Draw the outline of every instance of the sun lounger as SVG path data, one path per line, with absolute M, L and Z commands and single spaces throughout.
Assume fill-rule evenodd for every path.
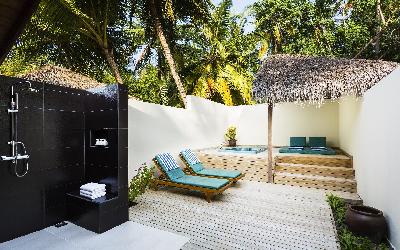
M 156 166 L 162 173 L 160 178 L 154 180 L 154 186 L 165 186 L 174 187 L 197 191 L 201 192 L 204 194 L 207 201 L 210 202 L 212 197 L 218 194 L 220 194 L 225 190 L 232 185 L 232 182 L 226 179 L 220 179 L 197 176 L 185 174 L 176 162 L 172 155 L 168 153 L 164 153 L 162 154 L 158 154 L 153 160 Z
M 186 165 L 186 169 L 190 174 L 195 175 L 208 177 L 219 178 L 223 178 L 228 179 L 234 182 L 234 183 L 245 176 L 246 175 L 240 172 L 241 171 L 233 170 L 218 169 L 210 168 L 204 168 L 203 164 L 201 162 L 198 158 L 190 149 L 187 149 L 180 152 L 180 157 L 185 164 Z

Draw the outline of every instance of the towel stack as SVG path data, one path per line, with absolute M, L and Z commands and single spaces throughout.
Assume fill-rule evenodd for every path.
M 92 182 L 81 186 L 80 189 L 80 195 L 91 199 L 93 200 L 106 195 L 106 185 L 104 184 L 92 183 Z

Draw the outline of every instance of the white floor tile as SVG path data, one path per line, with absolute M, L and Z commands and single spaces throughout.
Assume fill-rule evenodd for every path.
M 102 234 L 98 234 L 94 233 L 70 223 L 68 225 L 58 228 L 53 226 L 31 234 L 0 244 L 0 249 L 3 250 L 55 250 L 104 250 L 108 249 L 117 250 L 130 250 L 134 249 L 147 250 L 178 250 L 189 241 L 189 238 L 172 233 L 153 228 L 129 221 Z

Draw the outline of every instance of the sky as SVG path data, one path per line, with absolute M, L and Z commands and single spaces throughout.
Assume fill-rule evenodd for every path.
M 258 0 L 232 0 L 232 12 L 236 14 L 243 13 L 246 9 L 246 7 L 252 4 Z M 253 19 L 252 18 L 248 18 L 248 21 L 244 29 L 246 33 L 253 31 L 255 27 L 253 23 Z M 212 0 L 213 3 L 217 5 L 218 4 L 223 0 Z
M 239 13 L 243 12 L 248 5 L 252 4 L 257 1 L 255 0 L 232 0 L 233 6 L 232 8 L 234 13 Z M 215 4 L 218 4 L 222 1 L 220 0 L 213 0 L 211 1 Z

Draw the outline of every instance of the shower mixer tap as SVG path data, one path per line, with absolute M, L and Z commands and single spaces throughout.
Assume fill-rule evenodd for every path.
M 8 109 L 8 113 L 17 113 L 18 111 L 18 93 L 13 94 L 12 92 L 12 96 L 10 105 L 10 109 Z M 15 97 L 15 101 L 14 99 Z M 13 93 L 13 90 L 12 91 Z

